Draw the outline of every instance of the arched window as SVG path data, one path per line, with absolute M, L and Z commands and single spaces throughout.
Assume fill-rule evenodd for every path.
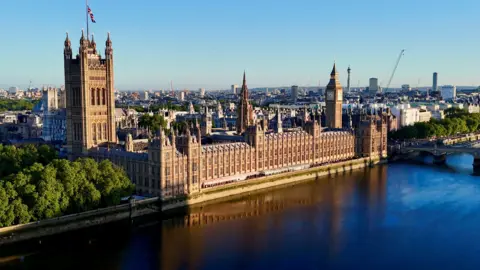
M 101 92 L 101 91 L 98 87 L 97 89 L 97 105 L 101 105 L 100 100 L 101 102 L 101 96 L 100 98 Z
M 96 134 L 96 124 L 94 123 L 93 122 L 92 127 L 93 140 L 96 140 L 97 139 Z
M 92 88 L 91 91 L 91 105 L 95 105 L 95 89 Z
M 102 90 L 102 105 L 106 105 L 106 99 L 107 95 L 106 90 L 104 87 Z
M 101 133 L 101 125 L 99 122 L 97 125 L 97 129 L 98 135 L 97 133 L 98 140 L 102 140 Z

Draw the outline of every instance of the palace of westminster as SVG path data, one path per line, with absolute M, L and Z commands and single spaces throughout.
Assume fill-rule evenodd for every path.
M 89 156 L 97 160 L 108 159 L 124 169 L 135 185 L 138 194 L 145 195 L 159 196 L 163 199 L 199 192 L 211 183 L 224 183 L 248 179 L 267 171 L 281 171 L 292 167 L 311 166 L 356 158 L 379 158 L 386 157 L 387 136 L 387 122 L 382 114 L 364 115 L 353 124 L 342 125 L 342 109 L 343 95 L 335 65 L 325 92 L 326 100 L 325 116 L 326 127 L 321 127 L 319 111 L 304 109 L 301 125 L 297 127 L 283 131 L 281 117 L 277 117 L 274 129 L 269 129 L 268 119 L 257 119 L 248 98 L 248 91 L 245 74 L 237 108 L 236 134 L 223 136 L 219 139 L 208 139 L 209 135 L 204 129 L 205 123 L 197 123 L 186 128 L 184 132 L 172 131 L 168 137 L 162 129 L 154 138 L 147 141 L 134 140 L 130 134 L 122 144 L 117 140 L 115 122 L 114 77 L 114 61 L 112 43 L 109 34 L 106 41 L 105 58 L 100 56 L 93 38 L 85 37 L 82 31 L 78 55 L 73 56 L 70 39 L 67 34 L 64 46 L 64 60 L 67 118 L 67 149 L 70 158 Z

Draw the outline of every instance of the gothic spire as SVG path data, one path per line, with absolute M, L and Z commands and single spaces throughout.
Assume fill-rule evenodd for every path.
M 93 32 L 91 36 L 91 40 L 90 44 L 93 49 L 94 54 L 96 54 L 96 42 L 94 40 L 94 36 Z
M 111 47 L 112 46 L 112 42 L 110 38 L 110 32 L 108 32 L 107 36 L 106 45 L 107 47 Z
M 82 27 L 82 33 L 80 41 L 80 43 L 82 46 L 85 39 L 84 33 L 84 29 Z
M 336 77 L 338 73 L 337 74 L 336 67 L 336 63 L 334 62 L 333 68 L 331 74 L 329 74 L 333 77 Z
M 66 32 L 66 38 L 64 43 L 65 47 L 70 47 L 71 45 L 71 43 L 69 37 L 68 32 Z

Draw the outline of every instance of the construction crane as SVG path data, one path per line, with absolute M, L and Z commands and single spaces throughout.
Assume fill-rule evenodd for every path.
M 404 55 L 405 49 L 402 49 L 399 55 L 393 70 L 389 80 L 387 86 L 385 90 L 385 92 L 387 92 L 389 88 L 391 83 L 394 76 L 399 63 L 403 55 Z

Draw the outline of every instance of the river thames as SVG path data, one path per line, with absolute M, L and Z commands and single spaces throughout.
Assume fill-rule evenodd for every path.
M 447 165 L 442 167 L 417 163 L 396 163 L 315 180 L 304 184 L 265 192 L 231 202 L 220 203 L 193 210 L 188 214 L 176 216 L 163 221 L 149 222 L 133 229 L 121 225 L 90 231 L 61 236 L 54 241 L 32 244 L 9 253 L 2 249 L 4 255 L 0 255 L 0 268 L 11 269 L 186 269 L 423 269 L 480 269 L 480 177 L 471 175 L 473 158 L 468 155 L 449 156 Z

